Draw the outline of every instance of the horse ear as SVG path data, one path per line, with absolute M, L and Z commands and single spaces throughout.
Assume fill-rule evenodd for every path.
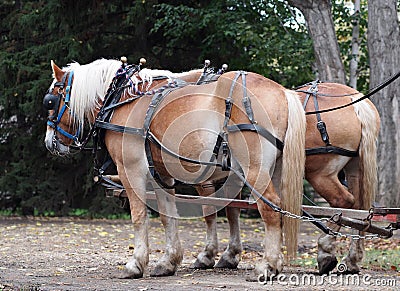
M 53 76 L 57 81 L 61 81 L 64 74 L 64 72 L 55 64 L 53 60 L 51 60 L 51 65 L 53 72 Z

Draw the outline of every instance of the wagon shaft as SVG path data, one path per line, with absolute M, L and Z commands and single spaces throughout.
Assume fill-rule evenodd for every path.
M 343 226 L 347 226 L 360 231 L 368 232 L 374 234 L 378 234 L 380 237 L 385 238 L 389 238 L 393 236 L 393 232 L 392 228 L 384 228 L 376 226 L 371 224 L 371 221 L 367 221 L 359 220 L 341 216 L 342 215 L 337 215 L 332 218 L 332 221 L 338 225 Z
M 175 194 L 175 198 L 176 202 L 180 202 L 197 204 L 206 205 L 223 206 L 240 208 L 247 209 L 257 209 L 257 204 L 253 201 L 234 199 L 211 197 L 196 196 L 190 195 Z M 125 190 L 115 189 L 107 189 L 106 191 L 108 197 L 127 198 Z M 150 200 L 156 200 L 156 194 L 152 191 L 147 191 L 146 198 Z
M 220 206 L 235 207 L 245 209 L 257 209 L 257 202 L 250 200 L 245 200 L 225 198 L 197 196 L 191 195 L 175 194 L 176 202 L 180 202 L 198 204 Z M 344 216 L 359 219 L 365 219 L 370 215 L 370 211 L 364 210 L 351 209 L 327 207 L 303 205 L 302 209 L 312 215 L 318 217 L 331 217 L 337 214 L 341 214 Z M 400 215 L 400 208 L 374 208 L 373 213 L 377 216 L 387 216 L 396 214 Z M 106 191 L 108 197 L 127 198 L 125 190 L 121 189 L 108 188 Z M 148 191 L 146 197 L 150 200 L 155 200 L 156 197 L 153 191 Z
M 375 215 L 381 215 L 383 216 L 391 214 L 397 214 L 399 217 L 400 213 L 400 208 L 389 208 L 381 207 L 377 207 L 373 209 L 374 216 Z

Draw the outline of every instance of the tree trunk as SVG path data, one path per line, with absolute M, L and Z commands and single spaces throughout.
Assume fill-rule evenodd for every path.
M 381 117 L 381 129 L 379 137 L 378 154 L 379 181 L 378 188 L 378 194 L 376 201 L 385 206 L 400 207 L 400 109 L 400 81 L 399 79 L 372 97 L 372 100 L 377 107 Z M 368 4 L 368 45 L 370 64 L 370 89 L 381 83 L 394 74 L 400 69 L 400 35 L 399 22 L 397 12 L 397 0 L 389 0 L 385 1 L 377 0 L 370 0 Z
M 345 84 L 346 82 L 345 72 L 343 63 L 340 57 L 340 53 L 333 22 L 331 10 L 331 2 L 328 0 L 321 0 L 317 1 L 311 0 L 288 0 L 289 4 L 299 9 L 303 13 L 308 25 L 308 30 L 313 42 L 313 46 L 316 60 L 316 64 L 318 71 L 318 78 L 323 81 L 330 81 Z
M 359 33 L 360 29 L 359 25 L 360 11 L 360 0 L 355 0 L 354 7 L 354 13 L 352 22 L 353 26 L 352 35 L 352 50 L 350 64 L 350 75 L 349 84 L 352 88 L 357 89 L 357 73 L 358 65 L 359 43 Z

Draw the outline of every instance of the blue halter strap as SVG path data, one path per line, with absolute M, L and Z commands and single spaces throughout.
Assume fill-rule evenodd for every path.
M 70 101 L 72 80 L 74 73 L 75 72 L 71 71 L 68 78 L 67 86 L 65 90 L 66 93 L 63 106 L 62 107 L 58 114 L 56 121 L 50 120 L 47 121 L 47 125 L 48 125 L 64 136 L 72 140 L 76 143 L 79 143 L 80 125 L 78 128 L 75 134 L 71 134 L 66 131 L 59 126 L 58 124 L 60 123 L 61 119 L 67 108 L 69 108 L 68 105 Z

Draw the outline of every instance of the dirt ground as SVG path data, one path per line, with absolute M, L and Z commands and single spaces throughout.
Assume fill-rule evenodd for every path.
M 286 266 L 280 280 L 264 282 L 251 282 L 247 280 L 252 274 L 255 262 L 262 256 L 262 246 L 263 226 L 259 219 L 242 219 L 241 224 L 242 228 L 241 233 L 244 248 L 241 261 L 237 270 L 214 269 L 210 270 L 193 270 L 188 268 L 204 245 L 205 231 L 202 219 L 180 221 L 180 235 L 185 251 L 183 263 L 174 276 L 158 278 L 149 277 L 149 270 L 142 279 L 118 279 L 117 277 L 133 252 L 132 224 L 125 220 L 93 220 L 62 218 L 10 218 L 0 217 L 0 290 L 175 290 L 293 290 L 400 290 L 400 266 L 388 271 L 362 269 L 359 276 L 349 278 L 337 273 L 325 278 L 317 275 L 317 268 L 312 264 L 305 266 Z M 162 255 L 164 246 L 164 235 L 159 219 L 151 218 L 150 245 L 151 250 L 149 269 L 154 268 L 156 261 Z M 318 233 L 314 227 L 303 222 L 299 245 L 300 252 L 308 252 L 311 256 L 315 256 Z M 227 245 L 229 233 L 227 221 L 221 218 L 218 222 L 220 247 L 220 254 Z M 397 233 L 397 237 L 391 239 L 394 246 L 400 244 L 400 239 Z

